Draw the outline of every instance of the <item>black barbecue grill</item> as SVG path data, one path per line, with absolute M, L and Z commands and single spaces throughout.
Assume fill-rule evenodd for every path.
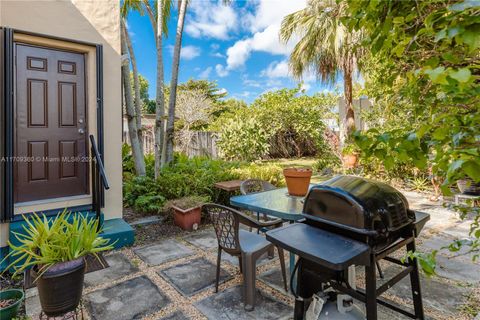
M 353 176 L 339 176 L 313 187 L 305 199 L 303 212 L 304 222 L 267 232 L 267 239 L 299 256 L 296 267 L 298 274 L 297 288 L 293 291 L 301 298 L 296 300 L 295 311 L 295 320 L 303 319 L 304 311 L 312 295 L 329 287 L 340 293 L 347 294 L 365 303 L 368 320 L 377 319 L 377 302 L 414 319 L 424 319 L 417 262 L 411 259 L 403 262 L 388 255 L 403 247 L 415 252 L 415 238 L 430 217 L 426 214 L 410 210 L 406 198 L 398 191 L 387 184 Z M 411 279 L 412 291 L 415 311 L 413 314 L 379 297 L 386 290 L 408 275 Z M 404 270 L 377 289 L 376 283 L 376 266 L 381 259 L 403 266 Z M 354 265 L 365 265 L 365 290 L 357 290 L 348 283 L 348 268 Z

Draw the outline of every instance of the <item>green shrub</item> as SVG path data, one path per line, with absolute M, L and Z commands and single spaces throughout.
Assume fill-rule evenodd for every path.
M 211 129 L 219 131 L 220 135 L 217 143 L 223 157 L 227 159 L 234 159 L 248 161 L 262 159 L 267 157 L 274 158 L 283 158 L 309 156 L 321 153 L 326 147 L 325 135 L 326 127 L 322 119 L 335 118 L 336 115 L 331 112 L 332 107 L 336 104 L 337 97 L 333 94 L 322 94 L 311 96 L 307 96 L 298 89 L 284 89 L 266 93 L 257 98 L 251 105 L 245 108 L 238 108 L 222 115 L 212 124 Z
M 161 212 L 165 202 L 165 198 L 160 191 L 159 185 L 152 177 L 146 176 L 136 176 L 132 178 L 124 181 L 124 202 L 126 206 L 133 208 L 137 211 L 142 212 Z
M 267 181 L 271 183 L 276 186 L 285 186 L 285 180 L 283 174 L 283 170 L 281 166 L 273 164 L 249 164 L 236 169 L 233 169 L 232 172 L 237 175 L 240 179 L 244 180 L 249 179 L 259 179 Z
M 321 173 L 328 170 L 332 172 L 334 172 L 338 171 L 341 167 L 341 160 L 334 154 L 330 152 L 326 152 L 321 155 L 318 160 L 314 163 L 313 167 L 314 171 L 320 172 Z

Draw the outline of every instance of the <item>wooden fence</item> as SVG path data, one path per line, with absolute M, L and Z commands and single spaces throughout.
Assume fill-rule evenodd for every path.
M 186 153 L 189 157 L 198 156 L 207 156 L 213 158 L 218 158 L 219 154 L 216 142 L 218 139 L 215 132 L 191 131 L 186 134 L 187 137 L 180 138 L 180 136 L 176 138 L 175 151 Z M 145 130 L 143 136 L 144 153 L 146 154 L 154 152 L 154 131 L 153 130 Z M 123 131 L 124 142 L 130 144 L 129 136 L 127 131 Z M 184 140 L 190 140 L 189 143 Z

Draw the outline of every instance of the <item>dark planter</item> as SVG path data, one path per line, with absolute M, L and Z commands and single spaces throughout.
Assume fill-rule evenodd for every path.
M 18 312 L 19 307 L 21 303 L 24 298 L 24 293 L 22 290 L 14 289 L 7 289 L 9 290 L 1 291 L 0 294 L 0 300 L 11 300 L 9 299 L 15 300 L 15 302 L 7 307 L 3 308 L 0 308 L 0 320 L 10 320 L 15 318 Z
M 41 306 L 43 311 L 47 316 L 52 317 L 63 315 L 68 312 L 73 311 L 77 308 L 80 302 L 82 295 L 84 281 L 85 267 L 85 262 L 83 258 L 55 264 L 50 268 L 37 280 L 37 284 Z M 34 274 L 35 278 L 38 275 Z
M 480 195 L 480 183 L 476 183 L 471 179 L 463 179 L 457 181 L 457 186 L 461 193 L 471 195 Z
M 188 231 L 196 230 L 200 224 L 201 220 L 201 206 L 185 209 L 175 206 L 171 206 L 174 211 L 174 223 L 181 228 Z

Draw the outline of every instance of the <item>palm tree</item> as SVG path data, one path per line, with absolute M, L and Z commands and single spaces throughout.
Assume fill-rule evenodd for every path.
M 128 124 L 129 137 L 131 142 L 133 159 L 134 159 L 135 170 L 138 175 L 142 176 L 146 174 L 144 156 L 140 144 L 138 134 L 136 119 L 138 115 L 135 111 L 132 89 L 130 81 L 130 64 L 128 58 L 127 58 L 122 61 L 121 71 L 122 73 L 122 80 L 125 98 L 127 120 Z M 126 56 L 128 50 L 126 40 L 127 32 L 124 19 L 121 19 L 121 50 L 122 56 Z
M 294 77 L 301 79 L 303 74 L 308 71 L 313 71 L 319 79 L 334 84 L 339 75 L 339 71 L 343 74 L 345 105 L 345 118 L 341 119 L 344 130 L 341 134 L 343 139 L 348 138 L 355 129 L 354 113 L 352 101 L 352 77 L 356 67 L 356 62 L 362 53 L 356 49 L 356 45 L 359 41 L 360 36 L 358 32 L 349 31 L 340 21 L 346 9 L 346 3 L 333 0 L 309 0 L 306 8 L 288 15 L 283 19 L 280 32 L 280 39 L 285 43 L 299 35 L 300 39 L 296 44 L 290 56 L 289 67 Z
M 177 24 L 176 39 L 174 48 L 172 70 L 172 75 L 170 85 L 170 91 L 167 126 L 164 138 L 162 164 L 170 163 L 173 159 L 174 130 L 175 110 L 178 79 L 180 57 L 181 51 L 184 22 L 186 13 L 188 0 L 182 0 L 179 4 L 179 12 Z
M 122 5 L 121 10 L 121 18 L 123 22 L 121 26 L 125 35 L 125 41 L 128 49 L 128 53 L 130 61 L 132 68 L 133 79 L 134 85 L 134 98 L 135 112 L 136 114 L 135 119 L 138 137 L 141 149 L 143 154 L 143 145 L 142 114 L 142 101 L 140 95 L 140 83 L 138 70 L 135 55 L 129 33 L 126 27 L 126 20 L 129 12 L 132 10 L 136 11 L 143 15 L 143 8 L 139 0 L 125 0 Z

